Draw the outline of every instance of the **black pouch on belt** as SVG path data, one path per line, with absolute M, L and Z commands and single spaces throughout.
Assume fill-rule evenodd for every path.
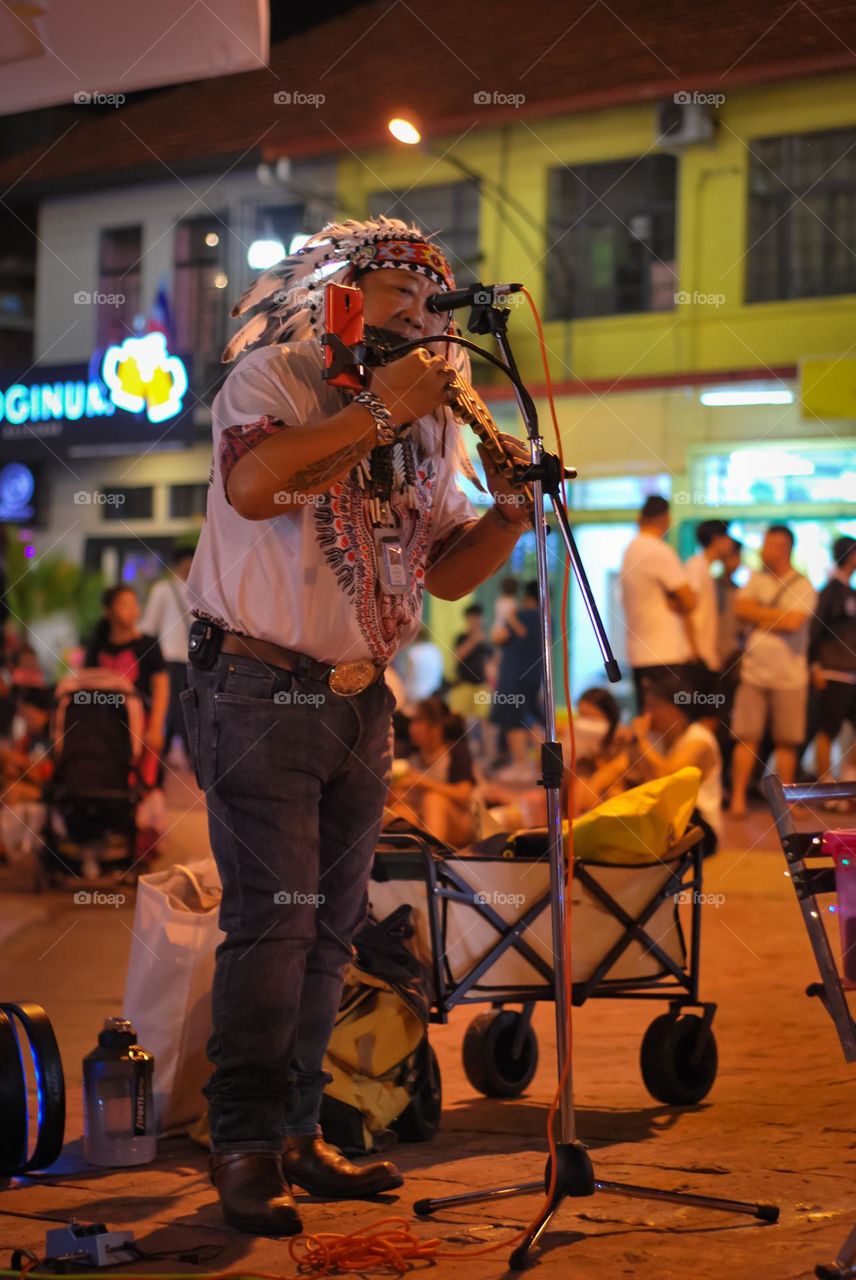
M 196 619 L 190 627 L 188 647 L 188 660 L 193 667 L 202 670 L 209 670 L 213 668 L 219 655 L 225 633 L 223 629 L 206 619 Z

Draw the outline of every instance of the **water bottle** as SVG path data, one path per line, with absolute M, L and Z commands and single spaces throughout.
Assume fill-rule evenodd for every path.
M 98 1037 L 98 1046 L 83 1059 L 84 1115 L 84 1156 L 90 1164 L 109 1167 L 132 1166 L 151 1162 L 156 1156 L 156 1134 L 153 1101 L 153 1056 L 136 1043 L 136 1033 L 131 1022 L 124 1017 L 108 1017 Z

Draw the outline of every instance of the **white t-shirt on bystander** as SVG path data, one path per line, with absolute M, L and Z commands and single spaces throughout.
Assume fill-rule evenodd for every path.
M 805 621 L 797 630 L 788 632 L 752 627 L 748 634 L 740 670 L 741 682 L 769 689 L 793 690 L 806 687 L 809 674 L 807 656 L 811 619 L 816 605 L 816 594 L 808 579 L 796 571 L 782 580 L 768 571 L 756 572 L 751 575 L 747 585 L 737 593 L 736 601 L 749 600 L 768 607 L 774 605 L 783 612 L 797 611 L 805 614 Z
M 689 585 L 697 595 L 697 605 L 689 616 L 695 639 L 698 655 L 710 671 L 718 671 L 721 665 L 718 642 L 718 632 L 719 624 L 715 584 L 710 572 L 710 566 L 703 553 L 698 553 L 687 560 L 684 566 Z
M 693 657 L 684 618 L 670 608 L 666 594 L 688 584 L 685 569 L 673 548 L 660 538 L 646 532 L 640 532 L 627 547 L 621 569 L 620 581 L 627 632 L 627 654 L 631 667 L 683 664 L 691 661 Z

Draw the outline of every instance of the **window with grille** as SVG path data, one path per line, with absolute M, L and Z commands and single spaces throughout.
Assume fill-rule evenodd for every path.
M 368 216 L 387 215 L 418 226 L 435 240 L 449 261 L 459 287 L 463 287 L 479 278 L 480 259 L 479 244 L 479 196 L 477 182 L 461 182 L 413 188 L 405 193 L 382 191 L 369 196 Z
M 258 205 L 256 211 L 256 235 L 262 239 L 278 240 L 282 243 L 285 254 L 289 253 L 292 240 L 302 230 L 304 223 L 304 206 L 300 204 L 281 204 L 277 205 Z
M 856 293 L 856 127 L 811 133 L 756 139 L 750 142 L 748 234 L 746 300 L 750 302 Z
M 134 318 L 141 312 L 141 282 L 142 226 L 101 230 L 99 245 L 99 260 L 96 341 L 99 348 L 121 343 L 128 337 L 134 335 Z
M 122 521 L 142 519 L 151 519 L 153 515 L 153 486 L 143 487 L 106 487 L 102 490 L 101 507 L 102 519 L 106 521 Z
M 227 314 L 233 299 L 225 269 L 227 231 L 222 218 L 207 215 L 182 221 L 175 229 L 173 302 L 175 335 L 174 346 L 176 351 L 191 357 L 196 374 L 197 396 L 206 400 L 207 375 L 214 377 L 220 371 L 220 355 L 225 342 Z
M 205 517 L 208 488 L 207 483 L 174 485 L 169 487 L 169 518 L 189 518 L 201 516 Z
M 569 319 L 672 309 L 675 304 L 675 241 L 677 161 L 672 155 L 660 154 L 640 158 L 551 169 L 548 178 L 547 315 L 549 319 Z

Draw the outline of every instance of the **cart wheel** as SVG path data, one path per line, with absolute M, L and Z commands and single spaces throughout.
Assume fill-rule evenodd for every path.
M 671 1014 L 664 1014 L 655 1019 L 648 1028 L 642 1042 L 640 1053 L 641 1070 L 644 1083 L 653 1097 L 663 1103 L 677 1105 L 691 1105 L 700 1102 L 709 1092 L 717 1075 L 718 1051 L 712 1029 L 708 1028 L 704 1047 L 699 1061 L 692 1060 L 703 1021 L 701 1017 L 692 1014 L 676 1017 Z
M 475 1089 L 489 1097 L 513 1098 L 522 1094 L 532 1080 L 538 1065 L 538 1048 L 536 1034 L 529 1024 L 517 1057 L 513 1056 L 514 1040 L 522 1014 L 511 1009 L 480 1014 L 470 1023 L 464 1038 L 462 1054 L 466 1076 Z
M 422 1142 L 431 1140 L 439 1130 L 442 1110 L 442 1090 L 440 1070 L 437 1056 L 426 1038 L 419 1050 L 418 1081 L 411 1102 L 392 1125 L 402 1142 Z

